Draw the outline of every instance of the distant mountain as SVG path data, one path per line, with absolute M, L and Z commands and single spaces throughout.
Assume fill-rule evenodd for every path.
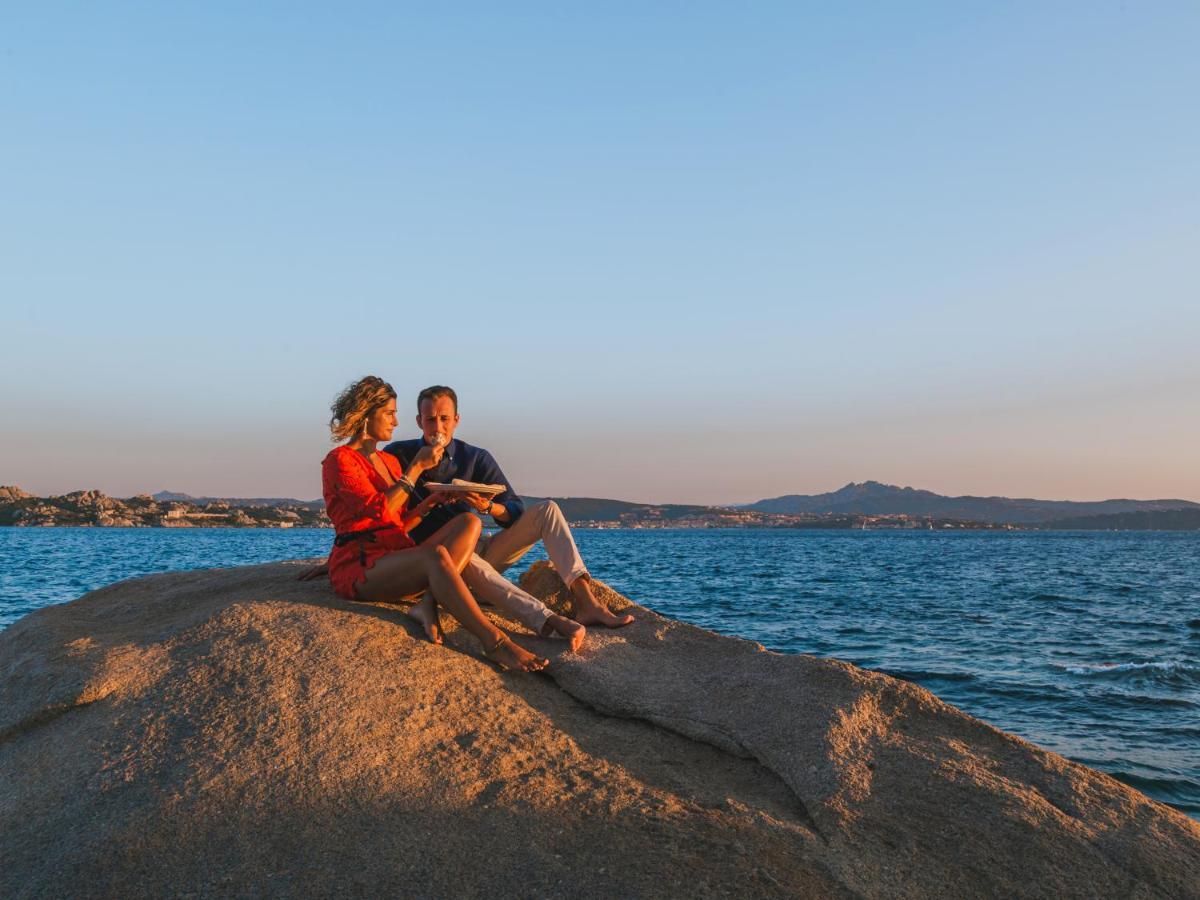
M 313 509 L 324 508 L 324 501 L 320 499 L 306 501 L 293 498 L 239 498 L 217 497 L 195 497 L 185 493 L 161 491 L 152 495 L 153 499 L 158 502 L 179 502 L 195 504 L 201 506 L 209 503 L 218 502 L 225 503 L 232 507 L 269 507 L 278 508 L 295 507 Z
M 739 508 L 778 514 L 813 514 L 908 515 L 1011 524 L 1041 524 L 1064 518 L 1179 509 L 1200 509 L 1200 504 L 1179 499 L 1146 501 L 1122 499 L 1086 502 L 966 496 L 952 497 L 937 494 L 930 491 L 866 481 L 862 483 L 851 483 L 836 491 L 815 495 L 787 495 L 759 501 Z

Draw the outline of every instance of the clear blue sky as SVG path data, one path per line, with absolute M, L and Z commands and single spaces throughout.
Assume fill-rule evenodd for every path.
M 369 372 L 389 378 L 405 401 L 430 382 L 451 383 L 462 395 L 462 438 L 490 447 L 523 493 L 733 503 L 871 478 L 941 491 L 1087 499 L 1115 496 L 1200 498 L 1200 108 L 1200 5 L 1189 3 L 572 4 L 24 3 L 0 8 L 0 293 L 3 303 L 0 481 L 44 494 L 96 486 L 116 496 L 167 488 L 196 494 L 317 496 L 330 399 L 346 382 Z

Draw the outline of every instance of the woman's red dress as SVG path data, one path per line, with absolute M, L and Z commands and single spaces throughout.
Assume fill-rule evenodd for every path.
M 362 539 L 354 539 L 332 549 L 328 562 L 331 585 L 338 594 L 349 599 L 358 599 L 354 588 L 379 558 L 391 552 L 414 547 L 415 543 L 404 530 L 401 515 L 404 507 L 389 514 L 384 492 L 390 485 L 362 453 L 343 445 L 331 451 L 322 462 L 323 494 L 328 514 L 338 535 L 370 529 L 380 529 Z M 400 462 L 389 453 L 377 453 L 395 481 L 403 475 Z

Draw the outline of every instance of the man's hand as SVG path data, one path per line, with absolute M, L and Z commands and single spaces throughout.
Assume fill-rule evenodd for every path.
M 328 574 L 329 568 L 327 563 L 322 563 L 304 570 L 298 575 L 297 580 L 302 581 L 311 581 Z
M 462 500 L 472 507 L 477 512 L 485 515 L 489 514 L 492 506 L 492 499 L 491 495 L 485 495 L 474 492 L 470 492 L 462 495 Z

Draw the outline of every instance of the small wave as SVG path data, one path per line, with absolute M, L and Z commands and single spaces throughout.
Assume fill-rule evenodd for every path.
M 1038 602 L 1079 602 L 1077 598 L 1051 593 L 1038 593 L 1029 598 L 1033 601 Z
M 1072 700 L 1077 693 L 1061 677 L 1053 676 L 1048 680 L 1031 670 L 1020 666 L 1016 666 L 1003 673 L 991 673 L 984 678 L 988 692 L 998 697 L 1021 700 L 1027 702 L 1040 702 L 1044 701 L 1065 702 Z
M 1141 693 L 1130 693 L 1121 689 L 1113 690 L 1109 689 L 1099 691 L 1088 696 L 1102 702 L 1107 709 L 1124 708 L 1138 713 L 1145 712 L 1148 707 L 1191 709 L 1198 705 L 1194 702 L 1182 697 L 1158 696 Z
M 977 680 L 977 676 L 971 673 L 902 669 L 880 668 L 879 671 L 892 677 L 911 682 L 934 681 L 968 682 Z
M 1107 663 L 1059 666 L 1069 673 L 1081 675 L 1102 674 L 1151 670 L 1173 673 L 1182 673 L 1186 674 L 1200 672 L 1200 667 L 1177 661 L 1159 661 L 1155 662 Z
M 1120 781 L 1194 816 L 1200 811 L 1200 785 L 1186 778 L 1152 777 L 1123 770 L 1110 768 L 1108 774 Z
M 1200 679 L 1200 665 L 1174 660 L 1168 661 L 1113 663 L 1074 665 L 1056 665 L 1059 669 L 1070 674 L 1090 679 L 1117 680 L 1127 680 L 1132 683 L 1147 681 L 1178 688 L 1194 684 Z

